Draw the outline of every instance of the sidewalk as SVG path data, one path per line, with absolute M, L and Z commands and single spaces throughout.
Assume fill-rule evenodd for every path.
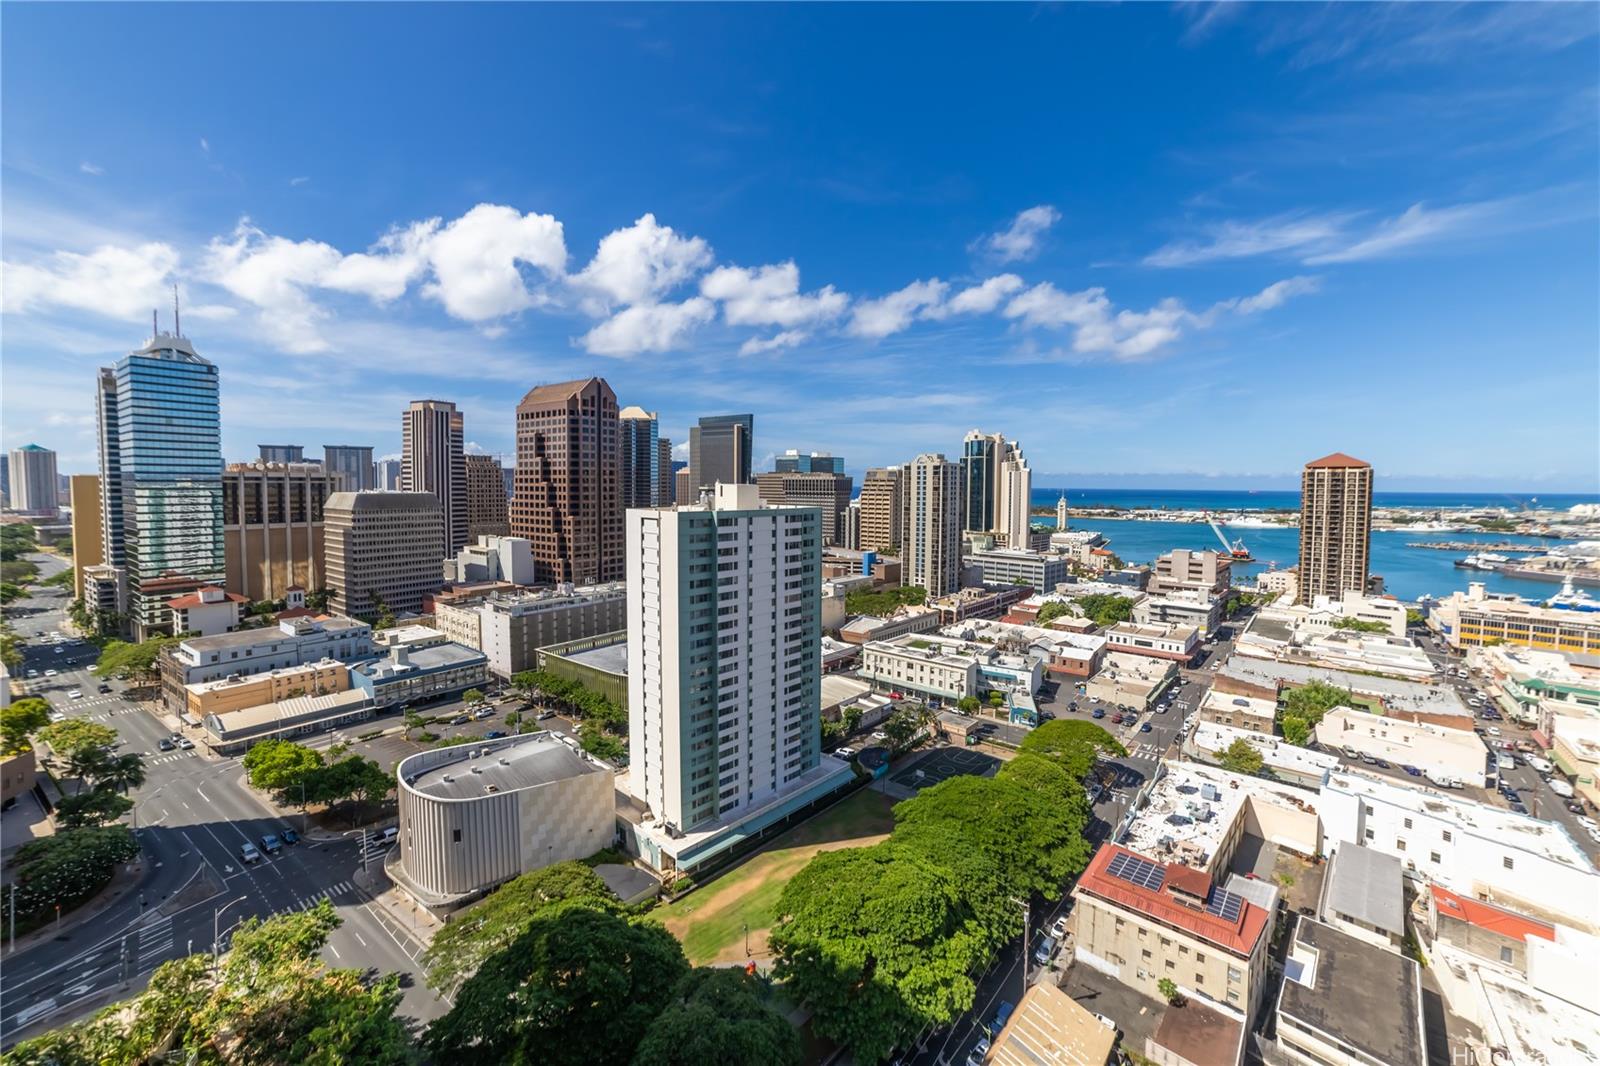
M 381 909 L 401 930 L 408 932 L 425 948 L 444 923 L 424 907 L 416 903 L 392 881 L 381 862 L 370 869 L 356 872 L 353 882 L 369 894 L 373 904 Z

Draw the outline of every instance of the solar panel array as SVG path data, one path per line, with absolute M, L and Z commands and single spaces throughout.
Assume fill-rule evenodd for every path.
M 1229 922 L 1238 922 L 1244 902 L 1243 898 L 1222 888 L 1214 888 L 1206 901 L 1206 910 L 1210 913 L 1220 917 Z
M 1164 883 L 1165 867 L 1133 854 L 1122 852 L 1113 857 L 1107 868 L 1108 874 L 1131 884 L 1154 891 L 1159 891 Z

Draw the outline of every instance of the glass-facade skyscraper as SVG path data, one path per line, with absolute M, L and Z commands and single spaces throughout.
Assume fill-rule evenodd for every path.
M 157 332 L 146 345 L 100 373 L 101 481 L 116 506 L 106 508 L 106 561 L 125 568 L 128 623 L 137 639 L 170 629 L 171 617 L 165 601 L 200 584 L 223 584 L 225 576 L 218 369 L 180 335 Z M 120 510 L 120 531 L 109 525 Z

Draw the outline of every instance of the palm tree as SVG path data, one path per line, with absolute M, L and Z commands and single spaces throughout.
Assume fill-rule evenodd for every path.
M 112 761 L 108 749 L 97 746 L 85 746 L 72 751 L 67 760 L 68 772 L 78 779 L 78 792 L 83 791 L 84 785 L 91 779 L 99 779 Z
M 108 759 L 102 768 L 95 772 L 96 787 L 109 787 L 125 793 L 132 788 L 142 785 L 146 779 L 146 771 L 140 755 L 129 753 Z

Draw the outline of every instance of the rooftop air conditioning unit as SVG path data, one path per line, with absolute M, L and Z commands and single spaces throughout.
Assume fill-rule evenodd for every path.
M 442 781 L 446 783 L 451 783 L 454 779 L 452 775 L 448 774 L 444 774 L 442 777 Z
M 481 767 L 475 765 L 469 768 L 473 774 L 481 775 L 484 772 Z
M 507 758 L 501 757 L 498 761 L 500 765 L 509 766 L 509 761 Z

